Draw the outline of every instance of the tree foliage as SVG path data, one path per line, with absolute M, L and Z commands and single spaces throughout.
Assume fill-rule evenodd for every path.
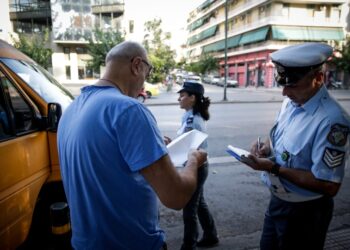
M 146 49 L 148 53 L 149 59 L 154 67 L 154 71 L 150 77 L 150 82 L 159 82 L 164 80 L 166 76 L 169 72 L 175 66 L 175 62 L 174 58 L 176 54 L 174 50 L 171 50 L 170 46 L 165 43 L 170 40 L 171 36 L 170 32 L 164 32 L 161 28 L 162 19 L 154 19 L 150 21 L 147 21 L 144 26 L 145 34 L 143 44 Z
M 105 60 L 106 56 L 110 49 L 111 49 L 116 45 L 124 41 L 124 38 L 122 34 L 118 31 L 108 30 L 110 31 L 103 31 L 99 29 L 95 29 L 93 33 L 94 33 L 93 37 L 95 38 L 89 38 L 89 43 L 87 46 L 88 53 L 92 58 L 92 59 L 88 61 L 88 66 L 92 68 L 95 71 L 99 72 L 100 66 L 105 66 Z
M 338 44 L 335 49 L 335 50 L 338 55 L 333 57 L 333 62 L 336 64 L 337 68 L 344 70 L 346 72 L 350 73 L 350 36 L 348 36 L 346 40 L 346 42 L 341 48 Z
M 344 71 L 344 84 L 345 88 L 349 88 L 350 86 L 350 40 L 350 36 L 348 36 L 345 43 L 341 46 L 338 44 L 335 49 L 335 55 L 337 56 L 333 56 L 332 61 L 336 66 L 336 68 Z
M 47 69 L 52 66 L 52 62 L 51 58 L 52 54 L 52 49 L 48 47 L 49 41 L 49 31 L 45 30 L 43 36 L 39 35 L 31 35 L 30 37 L 24 34 L 19 34 L 17 39 L 13 37 L 12 38 L 12 39 L 14 43 L 14 47 L 16 48 L 27 55 L 35 61 L 44 68 Z
M 219 66 L 218 63 L 217 59 L 212 56 L 208 54 L 202 54 L 198 62 L 196 62 L 188 64 L 185 65 L 185 70 L 193 72 L 204 75 L 209 73 L 212 71 L 217 71 Z

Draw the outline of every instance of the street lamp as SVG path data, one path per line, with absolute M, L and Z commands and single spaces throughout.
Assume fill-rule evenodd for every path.
M 226 0 L 225 3 L 225 57 L 224 72 L 225 76 L 224 77 L 224 92 L 223 101 L 227 101 L 227 79 L 228 73 L 227 56 L 227 40 L 228 22 L 228 0 Z

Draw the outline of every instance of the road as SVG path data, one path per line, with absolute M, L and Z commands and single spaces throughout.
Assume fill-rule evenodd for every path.
M 255 172 L 244 165 L 236 161 L 225 152 L 227 144 L 233 144 L 248 149 L 251 142 L 259 136 L 263 136 L 267 134 L 281 103 L 230 103 L 228 104 L 214 104 L 210 106 L 211 118 L 207 125 L 209 137 L 209 154 L 211 158 L 210 173 L 205 188 L 205 195 L 216 222 L 220 239 L 220 244 L 216 249 L 258 249 L 264 213 L 269 199 L 270 194 L 260 181 L 259 173 Z M 340 234 L 345 235 L 341 240 L 350 236 L 350 170 L 347 168 L 345 179 L 341 189 L 335 200 L 335 208 L 333 220 L 330 227 L 330 231 L 326 249 L 348 249 L 346 248 L 335 248 L 331 240 Z M 160 222 L 162 227 L 166 232 L 169 249 L 180 249 L 183 229 L 181 211 L 174 211 L 161 206 L 160 215 Z M 177 105 L 168 105 L 164 106 L 148 106 L 154 115 L 163 134 L 174 137 L 179 126 L 182 115 L 184 111 L 179 109 Z M 341 101 L 342 106 L 350 113 L 350 101 Z

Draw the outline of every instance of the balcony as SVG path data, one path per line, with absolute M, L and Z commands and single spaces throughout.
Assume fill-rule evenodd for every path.
M 51 19 L 51 14 L 50 1 L 45 2 L 25 3 L 15 4 L 11 4 L 10 7 L 10 20 L 13 21 L 40 19 Z
M 110 15 L 112 14 L 114 18 L 118 17 L 124 14 L 124 1 L 116 0 L 95 0 L 92 5 L 92 13 L 96 15 Z

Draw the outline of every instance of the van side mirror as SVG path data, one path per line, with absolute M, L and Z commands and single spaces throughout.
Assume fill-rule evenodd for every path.
M 48 106 L 47 126 L 47 128 L 49 131 L 56 132 L 58 127 L 58 124 L 62 114 L 62 109 L 60 104 L 56 103 L 49 103 Z

